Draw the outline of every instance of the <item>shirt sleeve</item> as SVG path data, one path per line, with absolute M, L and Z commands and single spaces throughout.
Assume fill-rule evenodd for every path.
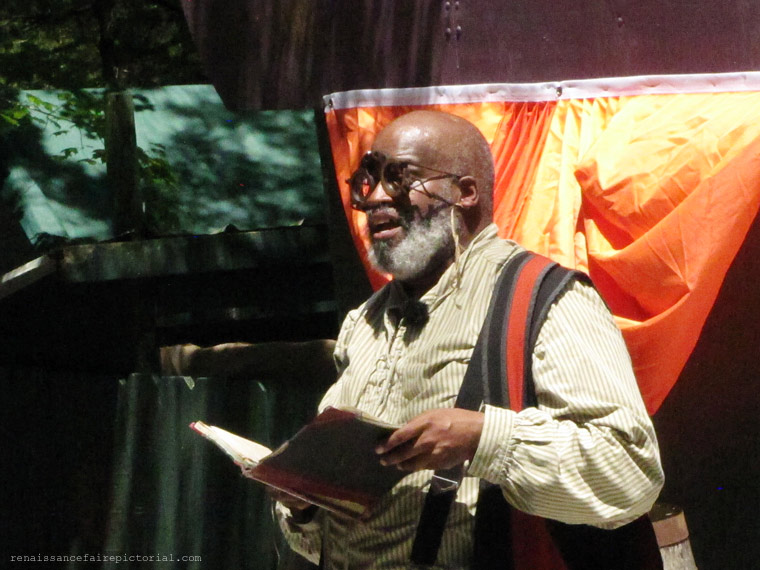
M 641 398 L 624 341 L 608 309 L 594 288 L 575 281 L 550 309 L 534 348 L 532 366 L 538 406 L 518 412 L 492 406 L 485 406 L 485 422 L 478 449 L 467 473 L 500 485 L 508 501 L 522 511 L 572 524 L 589 524 L 610 528 L 624 524 L 649 511 L 658 495 L 664 480 L 654 428 Z

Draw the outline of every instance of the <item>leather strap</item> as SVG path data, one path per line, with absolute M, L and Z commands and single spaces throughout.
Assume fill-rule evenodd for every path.
M 455 407 L 472 410 L 479 410 L 482 402 L 487 399 L 495 398 L 500 399 L 506 395 L 504 382 L 497 381 L 502 367 L 498 359 L 490 359 L 485 356 L 501 345 L 501 335 L 498 328 L 502 320 L 502 316 L 508 312 L 511 299 L 511 286 L 527 257 L 527 251 L 514 257 L 507 263 L 499 277 L 490 301 L 488 311 L 473 352 L 455 403 Z M 454 501 L 464 473 L 463 465 L 454 470 L 439 470 L 435 472 L 424 503 L 412 548 L 411 561 L 418 566 L 429 566 L 435 563 L 450 509 Z M 447 488 L 443 485 L 446 480 L 454 483 Z M 492 382 L 484 383 L 483 378 L 490 378 Z M 491 367 L 490 373 L 484 373 Z M 493 323 L 497 327 L 495 333 Z
M 534 286 L 556 263 L 526 251 L 518 253 L 507 262 L 498 279 L 490 301 L 489 308 L 454 406 L 477 411 L 483 402 L 508 406 L 510 395 L 507 389 L 508 361 L 505 357 L 505 326 L 508 331 L 511 323 L 516 323 L 512 335 L 518 346 L 510 349 L 522 355 L 525 351 L 525 326 L 533 310 L 535 297 Z M 464 474 L 463 466 L 454 470 L 436 471 L 424 503 L 411 553 L 411 561 L 418 566 L 429 566 L 435 563 L 449 512 Z M 495 511 L 487 527 L 497 523 L 503 531 L 508 532 L 499 522 L 503 517 L 502 513 Z M 494 491 L 489 491 L 479 496 L 479 502 L 487 503 Z M 519 307 L 518 318 L 512 319 L 515 304 Z M 523 360 L 517 366 L 525 366 Z M 453 483 L 446 487 L 447 480 Z

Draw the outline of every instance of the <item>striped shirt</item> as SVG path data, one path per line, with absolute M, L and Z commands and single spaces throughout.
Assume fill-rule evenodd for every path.
M 484 405 L 485 421 L 480 443 L 450 514 L 435 568 L 466 569 L 471 553 L 471 535 L 479 477 L 500 485 L 509 503 L 528 513 L 572 523 L 614 527 L 646 513 L 659 493 L 663 478 L 655 435 L 641 398 L 622 337 L 603 301 L 592 287 L 575 281 L 551 308 L 536 340 L 532 364 L 538 407 L 515 411 Z M 522 249 L 514 243 L 498 238 L 494 224 L 479 233 L 456 263 L 449 267 L 436 285 L 419 299 L 428 307 L 426 323 L 410 323 L 404 308 L 409 301 L 400 285 L 392 281 L 346 317 L 337 342 L 335 356 L 340 375 L 320 404 L 320 410 L 328 406 L 354 406 L 390 423 L 404 424 L 426 410 L 453 406 L 485 316 L 495 283 L 507 259 Z M 315 562 L 322 551 L 326 570 L 408 568 L 412 541 L 432 471 L 418 471 L 407 476 L 388 493 L 366 521 L 348 521 L 323 511 L 310 523 L 296 526 L 287 516 L 287 509 L 280 508 L 282 527 L 293 548 Z

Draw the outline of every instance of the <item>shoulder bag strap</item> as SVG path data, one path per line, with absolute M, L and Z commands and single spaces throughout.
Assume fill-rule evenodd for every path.
M 570 278 L 564 276 L 566 270 L 547 258 L 534 254 L 528 254 L 522 261 L 520 271 L 513 283 L 509 294 L 511 301 L 507 311 L 501 313 L 501 322 L 492 321 L 489 325 L 491 329 L 489 335 L 491 339 L 485 359 L 492 363 L 485 380 L 490 386 L 499 383 L 504 387 L 501 391 L 491 390 L 490 397 L 483 399 L 486 403 L 519 411 L 532 396 L 525 383 L 531 369 L 533 343 L 535 339 L 531 329 L 537 314 L 545 316 L 549 306 Z M 514 567 L 512 509 L 505 499 L 499 486 L 481 480 L 477 505 L 473 541 L 473 568 L 477 570 L 510 570 Z
M 527 251 L 518 253 L 507 262 L 499 277 L 490 301 L 488 312 L 474 349 L 454 407 L 478 410 L 483 402 L 510 402 L 504 379 L 506 362 L 504 358 L 489 358 L 489 355 L 503 355 L 504 328 L 507 324 L 504 318 L 512 313 L 512 306 L 517 297 L 523 298 L 524 292 L 516 292 L 518 282 L 525 288 L 533 279 L 533 275 L 541 274 L 534 260 L 537 256 Z M 452 469 L 435 471 L 424 503 L 412 549 L 411 561 L 418 566 L 429 566 L 435 563 L 449 512 L 464 474 L 464 466 L 459 466 Z M 528 304 L 532 309 L 533 301 L 529 300 Z M 527 269 L 528 278 L 522 277 Z M 521 299 L 517 304 L 523 306 Z M 527 295 L 532 299 L 530 290 Z
M 554 544 L 550 549 L 560 555 L 553 563 L 569 570 L 662 570 L 663 564 L 652 525 L 647 515 L 614 530 L 601 529 L 590 525 L 570 525 L 554 520 L 523 516 L 522 520 L 534 519 L 529 524 L 543 522 Z M 502 406 L 518 411 L 522 408 L 537 406 L 537 401 L 532 372 L 531 357 L 540 329 L 552 304 L 573 279 L 593 284 L 586 274 L 534 258 L 531 262 L 537 268 L 530 273 L 537 276 L 530 298 L 531 305 L 526 312 L 521 306 L 527 302 L 527 283 L 523 286 L 518 281 L 516 295 L 523 299 L 523 303 L 513 305 L 512 313 L 508 315 L 501 361 L 506 361 L 510 400 Z M 507 525 L 510 529 L 509 542 L 511 542 L 511 508 L 503 498 L 500 488 L 494 485 L 482 485 L 477 514 L 482 520 L 476 520 L 475 546 L 477 563 L 473 566 L 479 570 L 504 568 L 498 557 L 509 555 L 499 545 L 505 541 L 504 531 L 493 531 L 498 525 Z M 528 281 L 528 270 L 520 278 Z M 494 547 L 503 551 L 494 553 Z

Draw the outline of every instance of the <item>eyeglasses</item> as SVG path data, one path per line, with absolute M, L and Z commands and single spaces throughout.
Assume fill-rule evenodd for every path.
M 378 151 L 368 151 L 362 158 L 359 167 L 347 181 L 350 187 L 352 204 L 353 208 L 360 210 L 364 209 L 367 199 L 374 189 L 379 181 L 387 195 L 392 198 L 407 195 L 413 190 L 422 192 L 428 196 L 442 201 L 451 204 L 448 200 L 427 191 L 424 184 L 437 179 L 454 178 L 457 182 L 464 176 L 417 164 L 413 162 L 393 159 Z M 424 179 L 416 177 L 409 172 L 409 166 L 429 170 L 438 174 Z

